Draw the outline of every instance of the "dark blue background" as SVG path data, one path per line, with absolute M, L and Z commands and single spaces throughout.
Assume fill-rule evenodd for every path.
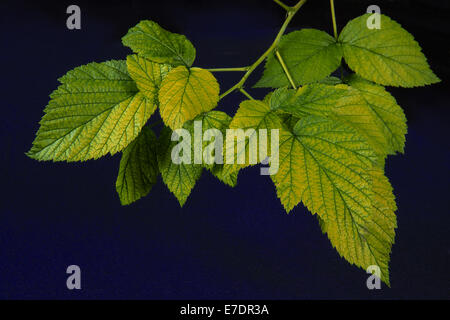
M 315 217 L 300 205 L 289 216 L 284 212 L 269 178 L 260 176 L 258 168 L 247 169 L 240 174 L 238 186 L 233 189 L 220 183 L 205 172 L 182 209 L 160 180 L 149 196 L 128 207 L 121 207 L 114 186 L 121 155 L 80 163 L 39 163 L 23 155 L 30 147 L 49 95 L 57 86 L 57 79 L 72 68 L 90 62 L 124 58 L 130 51 L 121 45 L 120 38 L 141 19 L 153 19 L 169 30 L 185 34 L 197 48 L 196 67 L 242 66 L 250 64 L 269 46 L 284 18 L 284 12 L 270 1 L 162 1 L 159 5 L 143 0 L 130 2 L 112 1 L 74 1 L 82 10 L 82 31 L 68 31 L 65 25 L 68 1 L 49 2 L 45 1 L 2 1 L 0 8 L 1 69 L 0 164 L 0 298 L 89 298 L 214 299 L 383 298 L 449 298 L 449 145 L 448 141 L 449 101 L 448 78 L 449 1 L 377 1 L 383 12 L 401 23 L 416 36 L 435 71 L 445 81 L 432 87 L 412 89 L 390 89 L 410 120 L 405 154 L 388 158 L 386 171 L 394 187 L 398 205 L 398 230 L 392 254 L 391 271 L 392 287 L 376 291 L 366 290 L 366 273 L 342 260 L 321 232 Z M 289 28 L 316 27 L 332 33 L 328 1 L 311 0 L 302 9 Z M 338 28 L 342 28 L 346 21 L 363 13 L 371 1 L 343 1 L 336 1 Z M 65 270 L 69 264 L 78 264 L 82 270 L 82 291 L 67 291 Z M 218 108 L 232 115 L 243 97 L 238 92 L 222 100 Z M 223 91 L 239 79 L 240 74 L 217 74 Z M 263 98 L 266 90 L 251 90 L 254 97 Z M 259 72 L 250 78 L 249 84 L 256 82 Z

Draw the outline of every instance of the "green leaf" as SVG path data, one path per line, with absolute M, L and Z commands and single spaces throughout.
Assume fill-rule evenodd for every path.
M 130 47 L 133 51 L 143 57 L 155 62 L 171 64 L 171 65 L 176 66 L 180 65 L 191 66 L 195 58 L 195 49 L 191 42 L 183 35 L 172 33 L 162 28 L 155 22 L 147 20 L 144 20 L 129 30 L 127 34 L 122 39 L 123 45 Z
M 137 87 L 144 95 L 149 101 L 153 101 L 157 105 L 158 103 L 158 94 L 162 81 L 171 69 L 170 65 L 156 63 L 141 57 L 137 55 L 129 55 L 127 58 L 127 68 L 131 78 L 135 81 Z
M 360 189 L 369 188 L 368 184 L 364 177 L 364 172 L 371 167 L 375 160 L 374 153 L 367 143 L 352 127 L 341 121 L 313 115 L 302 118 L 291 131 L 286 128 L 280 130 L 279 165 L 278 173 L 272 177 L 277 188 L 277 194 L 285 208 L 289 213 L 301 200 L 307 205 L 311 212 L 316 213 L 322 208 L 322 203 L 326 200 L 322 197 L 324 191 L 330 192 L 330 184 L 334 182 L 334 187 L 345 193 L 355 195 L 355 205 L 363 206 L 367 201 Z
M 406 118 L 402 109 L 397 103 L 394 97 L 381 86 L 374 84 L 355 75 L 353 75 L 346 81 L 349 85 L 357 90 L 364 103 L 363 107 L 370 111 L 370 124 L 368 127 L 375 125 L 383 137 L 381 144 L 383 150 L 390 154 L 395 154 L 395 152 L 404 152 L 405 136 L 407 132 Z
M 352 87 L 341 85 L 332 86 L 319 84 L 306 85 L 298 90 L 295 98 L 280 102 L 280 109 L 297 117 L 308 115 L 318 115 L 337 118 L 346 122 L 354 128 L 365 137 L 379 157 L 379 164 L 382 165 L 387 154 L 393 154 L 397 151 L 403 151 L 406 131 L 406 119 L 401 108 L 397 105 L 395 100 L 383 87 L 376 85 L 357 77 L 352 77 L 348 80 Z
M 440 81 L 438 77 L 432 72 L 420 47 L 411 34 L 401 27 L 401 25 L 384 15 L 380 15 L 381 23 L 381 29 L 369 29 L 367 26 L 367 20 L 371 14 L 366 14 L 350 21 L 344 28 L 338 39 L 342 44 L 344 57 L 349 67 L 364 78 L 383 85 L 407 87 L 415 87 L 435 83 Z
M 116 183 L 116 188 L 122 205 L 127 205 L 147 195 L 150 191 L 153 185 L 156 183 L 159 172 L 157 160 L 157 138 L 151 129 L 144 127 L 138 137 L 134 140 L 124 149 L 120 163 L 119 172 Z
M 281 130 L 279 154 L 280 164 L 278 173 L 272 177 L 276 187 L 278 196 L 288 212 L 301 201 L 314 214 L 318 214 L 326 225 L 323 229 L 328 235 L 333 245 L 344 258 L 356 265 L 366 269 L 369 265 L 377 265 L 381 268 L 383 281 L 389 283 L 387 266 L 394 233 L 395 221 L 392 190 L 381 170 L 373 167 L 376 157 L 367 142 L 351 127 L 344 122 L 318 116 L 307 116 L 299 121 L 291 132 L 287 129 Z
M 348 240 L 349 234 L 342 231 L 341 223 L 327 223 L 318 216 L 320 225 L 323 233 L 327 233 L 334 248 L 350 262 L 365 269 L 371 265 L 376 265 L 380 268 L 381 274 L 381 279 L 390 287 L 389 272 L 389 264 L 391 248 L 395 240 L 395 231 L 397 224 L 395 212 L 397 208 L 392 188 L 388 180 L 384 175 L 382 169 L 374 169 L 369 172 L 372 184 L 371 202 L 372 206 L 370 213 L 366 218 L 366 223 L 360 226 L 360 235 L 354 237 L 360 248 L 366 248 L 367 256 L 354 257 L 348 254 L 355 249 L 349 248 L 355 244 Z
M 219 86 L 215 78 L 209 71 L 198 68 L 187 69 L 183 65 L 171 70 L 161 83 L 161 87 L 159 92 L 160 110 L 161 116 L 167 126 L 174 130 L 182 127 L 185 122 L 193 119 L 201 113 L 211 110 L 216 106 L 219 99 Z
M 173 149 L 179 142 L 175 141 L 171 141 L 172 131 L 168 127 L 164 127 L 159 138 L 158 149 L 158 165 L 163 181 L 178 200 L 181 206 L 183 206 L 187 199 L 197 180 L 200 178 L 202 170 L 202 165 L 194 164 L 193 157 L 193 148 L 191 148 L 191 162 L 187 163 L 175 164 L 172 160 L 171 154 Z
M 283 36 L 278 46 L 278 50 L 288 69 L 296 85 L 302 85 L 318 81 L 328 76 L 339 67 L 342 56 L 342 51 L 339 45 L 333 37 L 322 31 L 314 29 L 302 29 Z M 267 60 L 262 78 L 258 81 L 255 87 L 267 87 L 278 88 L 284 86 L 290 85 L 289 81 L 280 63 L 275 54 L 271 54 Z
M 156 106 L 153 101 L 149 101 L 139 92 L 133 80 L 129 77 L 125 61 L 117 61 L 113 60 L 102 63 L 93 63 L 73 69 L 60 79 L 61 85 L 51 95 L 51 100 L 44 110 L 45 114 L 40 122 L 40 127 L 28 156 L 37 160 L 72 161 L 82 161 L 90 159 L 96 159 L 108 153 L 114 154 L 120 151 L 136 138 L 144 125 L 155 110 Z
M 193 138 L 202 139 L 202 140 L 203 167 L 207 169 L 219 180 L 227 185 L 232 187 L 236 186 L 238 172 L 235 172 L 229 175 L 224 174 L 223 169 L 224 165 L 219 163 L 208 164 L 205 160 L 205 154 L 207 146 L 215 143 L 215 138 L 209 139 L 211 140 L 203 139 L 205 132 L 210 129 L 216 129 L 220 131 L 224 140 L 226 133 L 226 129 L 228 129 L 232 118 L 225 113 L 220 111 L 213 110 L 211 111 L 202 113 L 193 120 L 188 122 L 183 126 L 190 131 Z M 194 124 L 195 121 L 201 121 L 202 130 L 201 137 L 195 137 Z M 222 147 L 225 141 L 222 141 Z M 222 150 L 222 156 L 223 154 L 223 148 Z M 221 157 L 222 161 L 223 157 Z
M 225 175 L 229 175 L 243 168 L 253 164 L 259 163 L 265 159 L 260 159 L 259 149 L 257 150 L 255 163 L 250 163 L 250 142 L 253 138 L 257 143 L 257 148 L 266 141 L 259 141 L 259 134 L 258 130 L 263 129 L 267 129 L 267 154 L 270 156 L 271 147 L 270 146 L 271 137 L 270 132 L 271 129 L 278 129 L 282 127 L 281 120 L 273 109 L 272 110 L 268 104 L 262 101 L 256 100 L 244 100 L 240 105 L 229 126 L 230 129 L 240 129 L 243 131 L 241 135 L 237 135 L 234 139 L 233 143 L 225 143 L 225 160 L 228 154 L 234 155 L 234 163 L 225 163 L 223 171 Z M 244 163 L 237 163 L 240 157 L 244 157 Z

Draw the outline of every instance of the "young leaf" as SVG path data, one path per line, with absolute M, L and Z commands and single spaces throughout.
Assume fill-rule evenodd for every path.
M 163 78 L 167 75 L 171 68 L 169 65 L 156 63 L 141 57 L 137 55 L 129 55 L 127 58 L 127 66 L 130 76 L 136 83 L 137 87 L 144 95 L 149 101 L 154 101 L 155 104 L 158 104 L 158 92 L 160 88 Z
M 30 157 L 38 160 L 71 161 L 81 161 L 98 158 L 109 153 L 113 154 L 120 151 L 136 138 L 144 125 L 155 110 L 156 106 L 153 101 L 148 101 L 138 90 L 128 74 L 125 61 L 117 61 L 113 60 L 102 63 L 91 63 L 74 69 L 58 80 L 62 83 L 51 95 L 51 99 L 44 112 L 36 138 L 31 149 L 28 153 Z
M 339 45 L 333 37 L 322 31 L 314 29 L 302 29 L 283 36 L 279 44 L 278 50 L 287 67 L 296 85 L 301 85 L 314 82 L 322 79 L 329 75 L 339 67 L 342 56 L 342 51 Z M 263 76 L 254 87 L 268 87 L 277 88 L 289 85 L 289 81 L 282 67 L 275 54 L 271 54 L 267 60 Z
M 173 162 L 171 157 L 174 146 L 180 142 L 175 141 L 171 141 L 172 131 L 168 127 L 164 127 L 159 138 L 158 145 L 158 154 L 157 156 L 159 169 L 163 180 L 167 187 L 175 196 L 178 200 L 181 206 L 183 206 L 187 199 L 197 180 L 200 178 L 202 170 L 202 165 L 194 164 L 193 157 L 193 149 L 191 149 L 191 163 L 184 163 L 176 164 Z
M 225 175 L 229 175 L 247 166 L 251 165 L 250 161 L 249 142 L 253 139 L 259 143 L 258 134 L 259 129 L 267 129 L 267 151 L 270 156 L 270 142 L 271 138 L 270 133 L 270 129 L 278 129 L 282 127 L 281 120 L 273 109 L 272 110 L 268 104 L 262 101 L 256 100 L 246 100 L 241 103 L 237 111 L 230 124 L 229 128 L 234 129 L 243 130 L 243 135 L 237 135 L 232 144 L 226 143 L 225 146 L 225 160 L 228 154 L 233 155 L 234 163 L 226 163 L 223 170 Z M 238 165 L 237 161 L 241 156 L 245 157 L 244 163 Z M 256 157 L 256 163 L 260 163 L 264 159 L 260 159 L 258 151 Z
M 191 66 L 195 58 L 195 49 L 191 42 L 183 35 L 172 33 L 162 28 L 155 22 L 147 20 L 143 20 L 133 28 L 129 29 L 128 33 L 122 38 L 122 42 L 125 46 L 130 47 L 133 51 L 143 57 L 156 62 L 170 64 L 174 66 L 182 65 Z
M 127 205 L 147 195 L 150 191 L 152 187 L 156 182 L 159 174 L 159 170 L 157 160 L 157 139 L 151 128 L 144 127 L 138 137 L 129 144 L 123 151 L 118 175 L 116 183 L 116 188 L 122 205 Z
M 198 68 L 187 69 L 183 65 L 171 70 L 161 83 L 161 87 L 159 93 L 160 110 L 161 116 L 167 126 L 174 130 L 182 127 L 185 122 L 193 119 L 201 113 L 211 110 L 216 106 L 219 99 L 219 86 L 215 78 L 209 71 Z
M 367 26 L 367 20 L 370 14 L 366 14 L 350 21 L 344 28 L 338 39 L 342 44 L 344 57 L 349 67 L 364 78 L 383 85 L 407 87 L 415 87 L 435 83 L 440 81 L 438 77 L 432 72 L 427 62 L 426 58 L 421 51 L 419 44 L 414 40 L 413 36 L 404 29 L 396 22 L 384 15 L 380 15 L 381 23 L 381 29 L 369 29 Z

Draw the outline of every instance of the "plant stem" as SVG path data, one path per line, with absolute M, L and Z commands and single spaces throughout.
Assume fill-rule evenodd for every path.
M 224 72 L 241 71 L 246 71 L 250 68 L 248 67 L 239 67 L 235 68 L 213 68 L 205 69 L 211 72 Z
M 292 7 L 285 5 L 282 1 L 278 0 L 272 0 L 279 5 L 287 11 L 288 11 L 288 12 L 292 10 Z
M 245 90 L 243 88 L 239 88 L 240 92 L 250 99 L 250 100 L 254 100 L 254 98 Z
M 307 0 L 300 0 L 295 6 L 291 7 L 291 11 L 288 11 L 287 17 L 276 37 L 271 46 L 249 67 L 247 71 L 244 75 L 239 82 L 222 94 L 220 95 L 219 100 L 223 98 L 229 94 L 237 89 L 242 88 L 245 82 L 252 73 L 265 59 L 273 50 L 277 48 L 278 44 L 288 25 L 296 13 L 303 5 Z
M 334 36 L 337 41 L 338 38 L 337 27 L 335 14 L 334 1 L 335 0 L 330 0 L 330 5 L 332 17 L 333 26 Z
M 293 88 L 293 89 L 297 89 L 297 88 L 293 80 L 293 79 L 290 74 L 285 63 L 280 54 L 278 50 L 276 50 L 275 53 L 286 75 Z

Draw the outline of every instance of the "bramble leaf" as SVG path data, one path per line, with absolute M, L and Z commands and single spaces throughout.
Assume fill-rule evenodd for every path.
M 135 81 L 137 87 L 144 95 L 149 101 L 152 101 L 156 104 L 158 104 L 158 92 L 160 88 L 163 79 L 167 75 L 171 68 L 169 65 L 156 63 L 141 57 L 137 55 L 129 55 L 127 58 L 127 68 L 131 78 Z
M 375 84 L 365 80 L 355 75 L 353 75 L 347 79 L 347 84 L 358 91 L 366 107 L 371 112 L 370 125 L 371 127 L 374 123 L 380 132 L 382 132 L 384 138 L 383 145 L 384 150 L 389 154 L 395 154 L 395 152 L 404 152 L 405 136 L 407 131 L 406 118 L 402 109 L 397 103 L 394 97 L 381 86 Z
M 129 29 L 128 33 L 122 38 L 122 42 L 125 46 L 129 47 L 136 53 L 145 58 L 158 63 L 166 63 L 175 66 L 182 65 L 191 66 L 195 58 L 195 49 L 191 42 L 183 35 L 172 33 L 160 27 L 155 21 L 143 20 L 134 27 Z
M 171 140 L 172 132 L 169 127 L 164 127 L 160 135 L 158 142 L 158 155 L 157 155 L 159 170 L 160 170 L 163 181 L 178 200 L 181 206 L 183 206 L 187 199 L 197 180 L 200 178 L 202 170 L 202 166 L 193 162 L 193 147 L 191 150 L 191 144 L 181 139 L 181 142 L 173 141 Z M 183 163 L 177 164 L 172 161 L 172 153 L 175 146 L 180 143 L 184 143 L 188 144 L 190 149 L 192 152 L 190 156 L 191 160 L 189 163 Z
M 201 113 L 211 110 L 216 106 L 219 99 L 219 86 L 215 78 L 209 71 L 198 68 L 194 68 L 188 69 L 182 65 L 169 72 L 167 76 L 163 79 L 159 93 L 160 110 L 161 116 L 167 126 L 174 130 L 182 127 L 185 122 L 193 119 Z
M 122 205 L 128 205 L 147 195 L 150 191 L 152 187 L 156 182 L 159 174 L 159 170 L 157 160 L 157 139 L 151 128 L 144 127 L 138 137 L 129 144 L 123 151 L 118 175 L 116 183 L 116 188 Z
M 364 78 L 383 85 L 407 87 L 415 87 L 435 83 L 441 81 L 431 70 L 424 55 L 421 51 L 419 44 L 415 41 L 413 36 L 400 26 L 401 25 L 384 15 L 380 15 L 381 23 L 381 29 L 369 29 L 367 26 L 367 21 L 371 14 L 366 14 L 350 21 L 344 28 L 339 36 L 339 40 L 342 44 L 344 57 L 349 67 Z
M 282 37 L 278 47 L 278 50 L 288 69 L 296 85 L 302 85 L 318 81 L 328 76 L 339 67 L 342 56 L 342 51 L 340 46 L 332 36 L 322 31 L 314 29 L 304 29 L 292 32 Z M 262 78 L 256 83 L 255 87 L 268 87 L 277 88 L 291 84 L 275 54 L 271 54 L 267 60 Z
M 348 79 L 350 86 L 344 85 L 338 85 L 334 86 L 318 84 L 307 85 L 298 90 L 295 97 L 287 101 L 278 101 L 282 110 L 298 117 L 311 114 L 338 118 L 347 122 L 366 138 L 379 157 L 381 165 L 387 154 L 393 154 L 397 151 L 403 151 L 406 131 L 406 120 L 402 110 L 396 103 L 395 99 L 383 88 L 355 76 Z
M 226 129 L 228 129 L 232 118 L 225 113 L 220 111 L 212 110 L 201 114 L 193 120 L 187 122 L 183 127 L 191 132 L 191 136 L 195 139 L 199 140 L 202 139 L 202 150 L 193 150 L 198 154 L 202 154 L 203 166 L 209 171 L 218 179 L 227 185 L 232 187 L 236 186 L 238 172 L 229 175 L 225 175 L 223 169 L 224 165 L 221 163 L 211 163 L 216 155 L 214 149 L 211 153 L 207 150 L 208 146 L 215 146 L 215 142 L 220 146 L 221 152 L 217 157 L 223 162 L 223 143 L 224 143 L 223 139 L 226 135 Z M 205 137 L 205 132 L 211 129 L 219 131 L 223 140 L 217 142 L 215 136 Z M 201 121 L 201 125 L 202 129 L 201 133 L 201 137 L 196 135 L 194 128 L 194 122 Z
M 270 130 L 282 128 L 281 120 L 277 115 L 275 111 L 271 109 L 267 103 L 257 100 L 244 100 L 240 105 L 228 128 L 238 130 L 233 138 L 230 134 L 230 140 L 225 143 L 225 158 L 231 156 L 234 160 L 232 164 L 228 159 L 224 166 L 224 174 L 229 175 L 249 165 L 260 163 L 263 159 L 261 159 L 259 149 L 266 141 L 259 139 L 258 130 L 263 129 L 267 129 L 267 143 L 265 146 L 268 156 L 270 156 L 270 143 L 271 139 Z M 251 162 L 250 155 L 251 155 L 250 148 L 251 141 L 254 141 L 256 148 L 252 148 L 254 153 L 255 158 Z M 241 163 L 238 163 L 240 158 L 242 158 Z M 227 134 L 227 141 L 229 137 Z
M 51 100 L 44 110 L 45 114 L 40 122 L 40 127 L 28 156 L 37 160 L 72 161 L 82 161 L 90 159 L 96 159 L 108 153 L 114 154 L 120 151 L 136 138 L 144 125 L 155 110 L 156 106 L 153 101 L 149 101 L 139 92 L 133 80 L 129 77 L 125 61 L 112 60 L 102 63 L 92 63 L 75 68 L 59 79 L 61 85 L 51 95 Z
M 382 270 L 382 280 L 389 284 L 388 267 L 389 255 L 394 235 L 395 220 L 392 190 L 381 170 L 374 167 L 376 156 L 368 144 L 355 129 L 341 121 L 312 115 L 305 117 L 297 123 L 292 131 L 285 129 L 280 131 L 279 170 L 272 178 L 275 184 L 278 196 L 288 212 L 301 201 L 314 214 L 318 214 L 325 225 L 323 230 L 327 232 L 332 243 L 341 255 L 351 263 L 364 268 L 370 265 L 378 265 Z

